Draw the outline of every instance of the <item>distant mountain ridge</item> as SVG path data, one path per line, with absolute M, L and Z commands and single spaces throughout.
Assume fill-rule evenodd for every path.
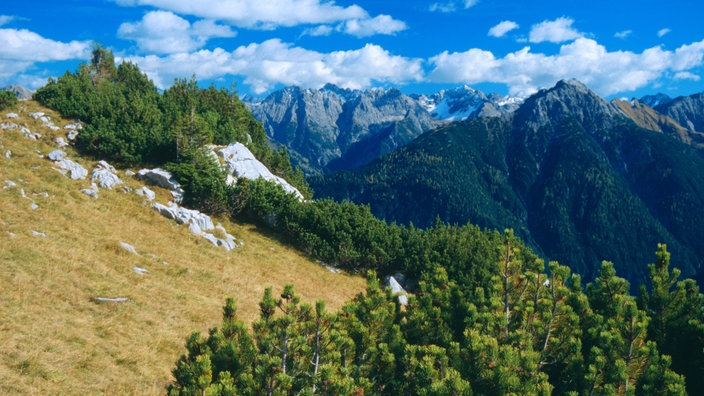
M 18 98 L 20 100 L 26 100 L 31 99 L 33 92 L 33 91 L 22 86 L 16 84 L 12 84 L 6 86 L 1 89 L 5 91 L 10 91 L 14 93 Z
M 557 260 L 590 278 L 603 259 L 613 261 L 632 280 L 642 281 L 648 273 L 644 265 L 657 242 L 667 243 L 687 274 L 702 273 L 704 242 L 698 237 L 704 229 L 704 156 L 692 137 L 698 136 L 642 103 L 607 102 L 579 81 L 559 81 L 555 87 L 543 90 L 528 98 L 514 111 L 498 117 L 475 118 L 449 124 L 424 134 L 414 141 L 377 161 L 355 170 L 333 174 L 310 180 L 317 196 L 369 204 L 373 213 L 387 220 L 424 227 L 438 219 L 451 223 L 471 223 L 491 229 L 511 228 L 546 258 Z M 685 98 L 660 104 L 666 106 L 696 103 Z M 682 111 L 694 125 L 697 114 Z M 667 107 L 690 110 L 694 106 Z
M 249 97 L 242 98 L 258 120 L 262 122 L 269 137 L 273 142 L 287 148 L 294 164 L 301 167 L 307 175 L 354 168 L 369 162 L 408 143 L 421 134 L 440 125 L 444 122 L 480 116 L 498 116 L 516 109 L 521 99 L 503 97 L 497 94 L 487 95 L 466 86 L 429 95 L 407 95 L 394 88 L 388 89 L 350 90 L 328 84 L 320 89 L 305 89 L 298 87 L 287 87 L 272 93 L 260 101 Z

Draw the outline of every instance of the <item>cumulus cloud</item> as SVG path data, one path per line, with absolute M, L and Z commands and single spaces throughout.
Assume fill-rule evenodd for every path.
M 667 51 L 659 47 L 653 47 L 638 53 L 627 51 L 607 51 L 605 47 L 588 38 L 579 38 L 572 42 L 561 46 L 559 52 L 553 55 L 532 52 L 529 46 L 500 58 L 496 58 L 490 51 L 474 49 L 458 53 L 444 52 L 429 59 L 433 69 L 429 75 L 429 80 L 438 83 L 473 83 L 490 82 L 507 84 L 511 95 L 527 96 L 542 87 L 551 86 L 560 79 L 577 78 L 602 95 L 608 95 L 635 90 L 653 82 L 671 72 L 684 72 L 704 65 L 704 41 L 682 46 L 674 51 Z M 682 77 L 692 77 L 687 74 L 678 74 Z
M 698 81 L 702 80 L 700 76 L 690 72 L 679 72 L 674 75 L 674 79 L 679 80 L 683 80 Z
M 36 87 L 40 78 L 26 75 L 26 71 L 32 68 L 38 63 L 76 59 L 87 59 L 90 53 L 91 43 L 87 41 L 73 41 L 66 43 L 44 38 L 38 34 L 28 30 L 6 29 L 0 29 L 0 80 L 26 81 L 34 83 L 30 87 Z
M 662 28 L 664 29 L 660 29 L 657 33 L 657 36 L 661 38 L 662 37 L 671 32 L 671 29 L 667 28 Z
M 532 26 L 529 36 L 529 41 L 533 43 L 547 42 L 558 43 L 574 40 L 583 36 L 583 35 L 572 27 L 574 20 L 566 17 L 561 17 L 553 21 L 544 21 L 536 25 Z
M 404 30 L 408 28 L 404 22 L 395 20 L 391 17 L 387 15 L 380 15 L 374 18 L 349 20 L 344 23 L 341 30 L 348 34 L 358 37 L 366 37 L 378 34 L 382 34 L 391 35 Z
M 625 31 L 621 31 L 614 34 L 614 37 L 621 39 L 624 39 L 628 37 L 633 33 L 632 30 L 623 30 Z
M 456 11 L 461 8 L 467 9 L 472 7 L 477 4 L 480 0 L 465 0 L 463 1 L 455 0 L 453 1 L 437 2 L 430 5 L 428 9 L 432 12 L 452 13 Z
M 212 37 L 232 37 L 236 34 L 227 26 L 219 25 L 211 20 L 204 20 L 198 21 L 193 24 L 171 12 L 165 11 L 152 11 L 144 15 L 141 21 L 135 22 L 128 22 L 121 24 L 118 30 L 118 36 L 122 38 L 135 41 L 142 51 L 160 54 L 165 54 L 179 52 L 189 52 L 201 48 Z
M 515 29 L 519 28 L 519 26 L 516 22 L 505 20 L 494 26 L 489 30 L 488 35 L 495 37 L 502 37 L 509 32 Z
M 410 81 L 420 81 L 423 75 L 421 64 L 421 60 L 392 55 L 384 49 L 376 45 L 369 44 L 357 50 L 339 51 L 324 53 L 293 46 L 278 39 L 274 39 L 259 43 L 255 43 L 239 47 L 230 53 L 218 47 L 214 50 L 202 50 L 191 53 L 172 54 L 162 57 L 154 55 L 139 57 L 131 57 L 124 59 L 136 63 L 158 86 L 163 88 L 171 84 L 174 78 L 188 76 L 195 73 L 198 79 L 209 79 L 232 75 L 240 75 L 245 77 L 244 83 L 250 86 L 255 93 L 263 93 L 279 84 L 309 87 L 319 87 L 330 82 L 346 88 L 358 89 L 371 87 L 375 83 L 394 83 L 398 84 Z
M 393 34 L 405 28 L 405 23 L 394 19 L 386 15 L 372 17 L 364 9 L 357 5 L 342 7 L 331 1 L 311 0 L 274 0 L 270 1 L 252 0 L 214 0 L 206 2 L 198 2 L 190 0 L 116 0 L 117 4 L 125 6 L 135 6 L 140 5 L 151 6 L 182 15 L 188 15 L 206 19 L 222 21 L 237 27 L 253 29 L 274 29 L 278 27 L 290 27 L 302 25 L 325 25 L 350 24 L 349 28 L 337 30 L 362 37 L 376 34 Z

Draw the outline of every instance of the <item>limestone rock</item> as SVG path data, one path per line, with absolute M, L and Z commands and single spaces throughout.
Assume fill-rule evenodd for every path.
M 158 186 L 171 190 L 173 197 L 174 195 L 175 202 L 180 203 L 185 192 L 180 185 L 175 179 L 170 172 L 159 168 L 153 169 L 143 169 L 137 172 L 135 176 L 139 179 Z
M 225 167 L 227 171 L 233 178 L 227 178 L 230 183 L 239 178 L 255 179 L 262 178 L 266 180 L 272 181 L 282 186 L 286 192 L 295 194 L 299 199 L 303 199 L 302 194 L 294 187 L 289 184 L 286 180 L 271 173 L 268 168 L 258 161 L 247 147 L 240 143 L 233 143 L 226 147 L 218 150 L 217 154 L 225 161 Z
M 68 146 L 69 145 L 67 141 L 66 141 L 64 137 L 57 137 L 55 140 L 55 142 L 58 148 L 60 148 L 60 149 Z
M 92 183 L 92 185 L 90 189 L 81 189 L 80 191 L 84 194 L 96 199 L 98 198 L 98 186 L 94 183 Z
M 29 114 L 30 117 L 36 120 L 36 119 L 40 119 L 40 118 L 45 116 L 45 113 L 43 112 L 34 112 Z
M 152 209 L 153 208 L 163 216 L 173 220 L 175 220 L 177 216 L 177 209 L 173 207 L 167 206 L 160 203 L 156 203 L 152 205 Z
M 97 182 L 98 186 L 102 188 L 112 189 L 114 187 L 123 183 L 121 179 L 116 175 L 116 169 L 104 161 L 100 161 L 96 166 L 98 166 L 92 172 L 91 181 Z
M 11 119 L 19 119 L 19 115 L 16 113 L 6 113 L 6 118 Z
M 51 152 L 47 155 L 47 159 L 54 161 L 60 161 L 64 159 L 66 155 L 64 151 L 60 150 L 55 150 Z
M 137 195 L 144 196 L 148 201 L 152 201 L 156 198 L 155 192 L 151 190 L 145 186 L 144 186 L 134 191 Z
M 134 246 L 131 245 L 125 242 L 120 242 L 120 246 L 125 250 L 131 253 L 138 255 L 138 253 L 134 247 Z
M 408 305 L 408 300 L 407 293 L 400 284 L 393 276 L 389 276 L 388 285 L 391 289 L 392 293 L 398 297 L 398 300 L 401 305 Z

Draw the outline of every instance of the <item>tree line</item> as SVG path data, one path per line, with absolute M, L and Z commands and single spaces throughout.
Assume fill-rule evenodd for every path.
M 186 349 L 173 370 L 174 380 L 167 390 L 172 395 L 340 395 L 344 394 L 365 395 L 505 395 L 509 394 L 626 395 L 672 395 L 701 394 L 704 389 L 704 325 L 702 309 L 704 298 L 692 280 L 679 280 L 679 270 L 671 269 L 666 246 L 659 245 L 654 264 L 649 265 L 650 283 L 637 298 L 630 295 L 628 281 L 617 276 L 612 263 L 603 262 L 597 278 L 583 288 L 579 275 L 552 261 L 546 268 L 542 260 L 521 255 L 522 244 L 508 232 L 496 247 L 502 253 L 492 267 L 490 282 L 470 290 L 451 279 L 442 267 L 423 277 L 405 307 L 387 289 L 383 289 L 374 273 L 369 273 L 366 292 L 361 293 L 336 313 L 326 312 L 324 302 L 302 303 L 290 284 L 277 297 L 267 288 L 260 303 L 260 317 L 249 330 L 237 316 L 234 300 L 226 300 L 221 327 L 211 329 L 206 337 L 194 332 L 187 340 Z

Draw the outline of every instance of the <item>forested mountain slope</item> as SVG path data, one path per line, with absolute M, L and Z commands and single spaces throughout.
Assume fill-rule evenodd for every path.
M 387 220 L 424 227 L 433 223 L 436 217 L 447 222 L 463 224 L 467 222 L 491 229 L 512 228 L 542 255 L 567 265 L 591 279 L 602 260 L 612 260 L 623 275 L 639 283 L 646 277 L 647 247 L 659 242 L 667 242 L 686 274 L 700 273 L 704 244 L 698 237 L 704 228 L 704 159 L 693 147 L 667 135 L 639 127 L 615 105 L 604 100 L 577 81 L 561 81 L 553 88 L 541 91 L 528 99 L 513 113 L 502 117 L 471 120 L 451 124 L 423 135 L 410 144 L 372 164 L 354 171 L 329 175 L 310 181 L 317 195 L 369 204 L 373 213 Z

